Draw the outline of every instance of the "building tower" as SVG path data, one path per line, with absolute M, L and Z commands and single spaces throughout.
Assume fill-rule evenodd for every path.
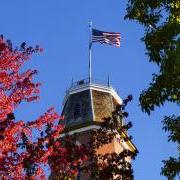
M 80 133 L 78 140 L 78 142 L 84 144 L 88 139 L 90 132 L 94 129 L 99 128 L 100 124 L 103 120 L 104 117 L 109 117 L 114 110 L 115 110 L 116 106 L 122 103 L 121 99 L 115 90 L 111 87 L 109 83 L 101 83 L 88 79 L 84 79 L 77 82 L 72 83 L 71 87 L 67 90 L 66 95 L 64 99 L 64 105 L 63 109 L 62 114 L 65 117 L 64 122 L 65 126 L 68 130 L 69 135 L 76 133 Z M 125 149 L 132 151 L 136 151 L 136 148 L 130 140 L 126 141 L 120 143 L 119 141 L 115 140 L 111 143 L 106 145 L 100 149 L 100 153 L 107 153 L 116 152 L 118 153 Z M 80 177 L 80 179 L 85 179 L 87 178 Z

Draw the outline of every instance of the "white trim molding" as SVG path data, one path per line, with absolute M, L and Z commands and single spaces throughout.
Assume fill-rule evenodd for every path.
M 119 104 L 122 104 L 122 100 L 117 93 L 112 87 L 104 86 L 96 84 L 88 84 L 84 85 L 71 88 L 67 91 L 66 95 L 63 102 L 63 104 L 64 106 L 67 100 L 70 95 L 74 94 L 87 90 L 94 90 L 103 92 L 110 93 L 115 99 Z
M 89 126 L 88 126 L 77 129 L 70 131 L 66 134 L 71 135 L 72 135 L 76 133 L 79 133 L 94 129 L 98 129 L 101 127 L 97 125 L 91 125 Z M 60 137 L 64 137 L 65 135 L 65 133 L 61 134 L 60 133 Z

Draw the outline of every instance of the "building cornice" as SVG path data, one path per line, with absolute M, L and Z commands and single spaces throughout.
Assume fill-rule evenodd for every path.
M 87 122 L 89 123 L 85 123 L 80 125 L 73 126 L 64 130 L 60 135 L 60 137 L 64 137 L 66 134 L 71 135 L 76 134 L 74 133 L 79 133 L 88 131 L 94 129 L 99 129 L 101 127 L 101 123 L 99 122 Z M 128 135 L 127 134 L 123 132 L 120 136 L 124 139 L 127 139 L 125 142 L 124 140 L 121 142 L 122 144 L 125 148 L 126 149 L 128 149 L 133 152 L 136 152 L 137 150 L 136 146 L 133 144 L 131 140 L 128 140 Z

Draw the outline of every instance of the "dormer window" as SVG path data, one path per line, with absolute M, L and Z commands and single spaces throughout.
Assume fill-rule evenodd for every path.
M 75 104 L 74 109 L 74 117 L 75 119 L 81 116 L 81 107 L 80 103 L 76 103 L 78 104 Z

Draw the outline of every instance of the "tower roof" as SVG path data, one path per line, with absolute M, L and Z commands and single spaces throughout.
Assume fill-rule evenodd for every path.
M 64 117 L 64 123 L 67 129 L 68 128 L 72 128 L 74 129 L 82 127 L 89 125 L 95 125 L 102 121 L 103 119 L 104 118 L 110 116 L 115 107 L 123 102 L 117 93 L 109 84 L 110 83 L 104 83 L 93 80 L 89 81 L 89 79 L 84 79 L 71 84 L 71 87 L 67 90 L 66 95 L 64 99 L 63 105 L 64 105 L 63 109 L 62 114 Z

